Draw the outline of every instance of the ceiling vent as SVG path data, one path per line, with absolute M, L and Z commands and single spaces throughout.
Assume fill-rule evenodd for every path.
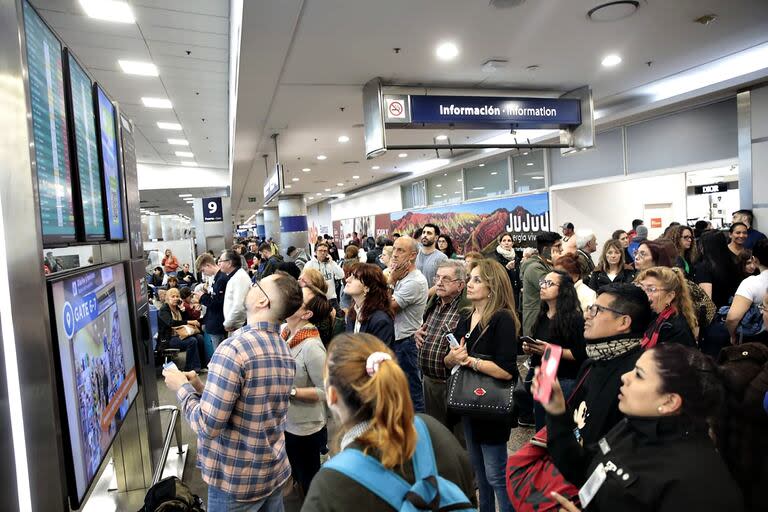
M 488 73 L 495 72 L 506 68 L 508 64 L 508 60 L 504 59 L 496 58 L 492 58 L 485 61 L 482 65 L 482 71 Z
M 257 202 L 257 198 L 255 197 L 248 197 L 248 201 L 249 203 L 253 203 Z
M 490 0 L 489 5 L 495 8 L 499 9 L 503 9 L 517 7 L 525 3 L 525 0 Z
M 601 4 L 588 11 L 587 16 L 591 21 L 600 22 L 608 22 L 617 21 L 628 17 L 634 14 L 639 9 L 639 2 L 634 0 L 620 0 Z
M 357 161 L 342 161 L 343 165 L 349 165 L 358 164 L 361 162 Z

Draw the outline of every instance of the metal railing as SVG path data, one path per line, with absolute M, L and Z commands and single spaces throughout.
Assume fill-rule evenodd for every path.
M 156 406 L 149 409 L 147 413 L 169 411 L 171 412 L 170 421 L 164 439 L 163 447 L 160 459 L 153 473 L 151 486 L 157 484 L 160 480 L 164 470 L 171 444 L 173 434 L 175 434 L 178 452 L 179 455 L 183 454 L 181 423 L 177 421 L 181 410 L 176 405 L 165 405 L 161 406 Z

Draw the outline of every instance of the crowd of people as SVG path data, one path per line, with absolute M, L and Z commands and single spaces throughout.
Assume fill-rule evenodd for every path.
M 429 223 L 410 235 L 374 238 L 354 233 L 342 249 L 326 234 L 308 248 L 289 247 L 283 254 L 272 240 L 250 239 L 217 256 L 202 254 L 195 263 L 198 284 L 191 297 L 205 309 L 201 319 L 192 321 L 178 306 L 179 292 L 166 291 L 167 328 L 196 324 L 215 341 L 211 362 L 201 360 L 188 341 L 186 370 L 163 372 L 198 438 L 198 464 L 209 487 L 208 510 L 282 510 L 282 488 L 292 475 L 305 510 L 393 509 L 393 497 L 377 480 L 390 479 L 411 489 L 402 500 L 465 498 L 449 506 L 456 510 L 538 510 L 531 503 L 558 503 L 562 510 L 767 510 L 761 491 L 768 482 L 768 312 L 768 239 L 752 227 L 751 211 L 738 211 L 729 230 L 714 229 L 705 222 L 692 227 L 673 223 L 654 241 L 640 219 L 628 231 L 617 229 L 609 240 L 598 240 L 593 231 L 566 223 L 560 232 L 539 232 L 534 247 L 518 247 L 513 233 L 501 233 L 491 254 L 461 253 L 439 226 Z M 545 456 L 557 467 L 566 488 L 581 487 L 582 494 L 535 495 L 536 488 L 515 488 L 508 444 L 513 427 L 547 428 Z M 540 368 L 553 346 L 563 349 L 549 401 L 538 399 Z M 195 370 L 207 363 L 209 373 L 204 383 Z M 336 423 L 337 440 L 329 440 L 329 425 Z M 321 458 L 330 453 L 338 454 L 321 468 Z M 424 490 L 426 476 L 439 493 Z M 484 395 L 502 402 L 482 406 Z

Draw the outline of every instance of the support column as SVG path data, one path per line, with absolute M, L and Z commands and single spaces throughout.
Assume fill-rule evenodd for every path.
M 264 212 L 263 216 L 264 220 L 265 235 L 266 239 L 271 237 L 279 246 L 281 242 L 280 231 L 280 221 L 278 212 L 278 208 L 272 207 L 264 208 Z
M 159 215 L 151 215 L 148 220 L 149 228 L 149 240 L 157 240 L 162 238 L 162 228 L 161 219 Z
M 308 229 L 306 205 L 300 195 L 292 196 L 281 196 L 278 201 L 282 247 L 283 253 L 290 246 L 294 246 L 298 248 L 306 248 L 309 242 L 308 237 Z
M 764 86 L 739 93 L 737 97 L 738 119 L 739 179 L 740 201 L 741 208 L 748 208 L 753 210 L 755 218 L 754 223 L 754 228 L 764 232 L 768 231 L 768 87 Z
M 256 231 L 256 235 L 261 238 L 265 238 L 265 232 L 264 217 L 263 213 L 259 214 L 256 214 L 255 221 Z

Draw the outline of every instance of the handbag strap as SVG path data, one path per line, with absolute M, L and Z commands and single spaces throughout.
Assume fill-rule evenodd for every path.
M 575 387 L 574 387 L 566 401 L 566 406 L 570 406 L 571 401 L 575 396 L 582 386 L 584 382 L 590 373 L 592 368 L 590 365 L 579 380 Z

